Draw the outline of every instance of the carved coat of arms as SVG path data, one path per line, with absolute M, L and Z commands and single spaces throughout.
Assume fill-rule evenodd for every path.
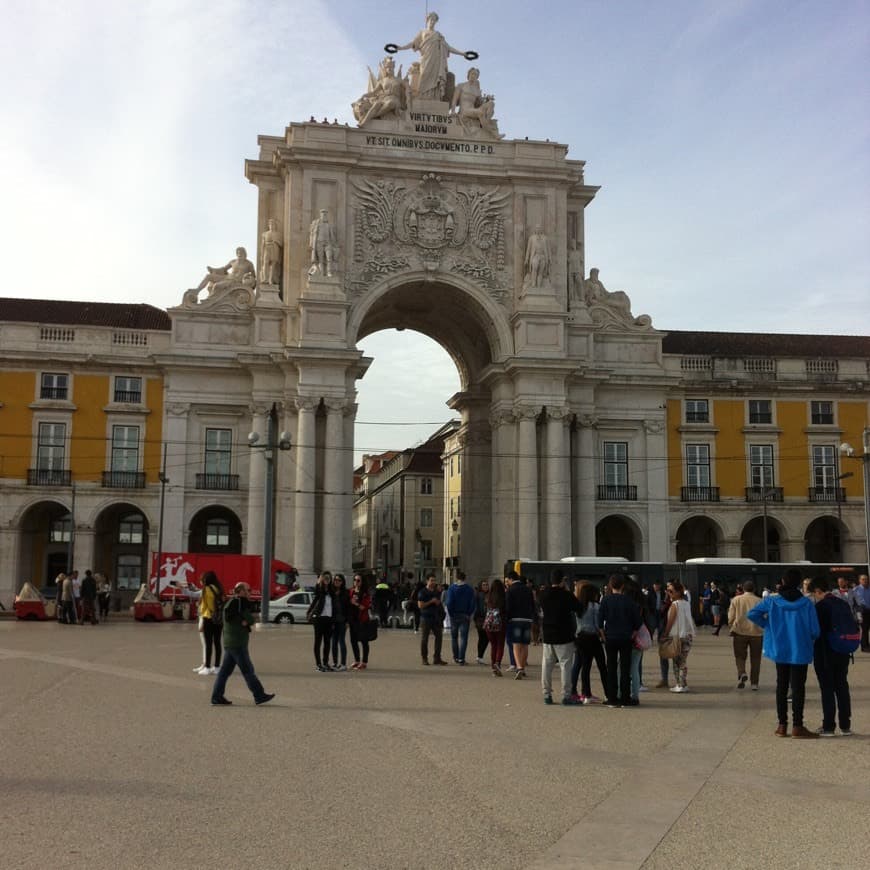
M 505 296 L 502 272 L 505 266 L 504 210 L 510 194 L 497 188 L 457 190 L 444 185 L 438 175 L 429 172 L 413 189 L 391 181 L 363 179 L 354 183 L 356 189 L 353 270 L 347 277 L 350 292 L 361 293 L 377 276 L 405 269 L 421 268 L 427 272 L 450 271 L 465 275 L 488 289 L 497 299 Z

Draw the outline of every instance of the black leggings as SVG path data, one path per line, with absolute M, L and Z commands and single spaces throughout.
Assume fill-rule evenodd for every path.
M 355 663 L 363 662 L 367 664 L 369 655 L 369 640 L 360 636 L 360 624 L 351 624 L 351 645 Z M 362 647 L 362 658 L 360 658 L 360 644 Z
M 489 642 L 488 634 L 482 629 L 482 621 L 476 623 L 476 628 L 478 637 L 477 644 L 477 659 L 483 659 L 486 650 Z
M 205 649 L 205 659 L 204 663 L 206 667 L 211 667 L 212 652 L 214 652 L 214 667 L 220 667 L 222 656 L 222 646 L 221 642 L 222 634 L 222 624 L 216 624 L 209 618 L 203 618 L 203 633 Z
M 328 663 L 333 621 L 331 617 L 318 616 L 314 622 L 314 655 L 317 666 Z M 321 656 L 321 647 L 322 649 L 322 659 Z
M 580 694 L 587 696 L 592 695 L 590 678 L 593 661 L 597 666 L 603 689 L 607 691 L 607 675 L 604 651 L 599 636 L 592 633 L 581 633 L 575 638 L 576 656 L 572 676 L 572 692 L 577 695 L 577 687 L 578 677 L 580 678 L 581 688 Z

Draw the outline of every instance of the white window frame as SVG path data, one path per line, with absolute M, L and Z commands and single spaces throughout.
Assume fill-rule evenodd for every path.
M 712 458 L 710 444 L 703 442 L 689 442 L 684 445 L 684 449 L 686 474 L 686 486 L 695 489 L 709 488 L 713 486 L 712 463 Z M 706 467 L 706 483 L 698 480 L 692 480 L 692 473 L 689 469 L 701 469 Z M 695 451 L 699 452 L 706 451 L 706 462 L 690 461 L 690 451 Z
M 125 404 L 142 404 L 144 392 L 144 380 L 141 376 L 121 375 L 115 375 L 112 384 L 112 394 L 111 401 L 114 403 Z M 119 399 L 117 397 L 119 393 L 126 394 L 131 394 L 138 393 L 138 399 L 125 398 Z M 130 389 L 133 382 L 138 382 L 138 390 Z M 120 383 L 126 383 L 126 388 L 121 388 Z
M 812 487 L 816 489 L 833 490 L 839 485 L 838 477 L 839 473 L 837 459 L 837 447 L 833 444 L 812 444 L 810 450 Z M 830 462 L 819 462 L 818 459 L 826 459 L 830 456 Z M 829 469 L 830 473 L 822 470 Z M 818 471 L 822 471 L 821 476 Z
M 233 460 L 233 429 L 230 427 L 208 426 L 204 428 L 204 474 L 228 476 L 232 474 Z M 225 448 L 218 439 L 215 446 L 209 447 L 209 433 L 226 433 L 228 441 Z M 210 464 L 212 459 L 226 456 L 226 467 L 217 468 Z
M 709 424 L 711 420 L 710 400 L 706 398 L 688 398 L 684 400 L 684 419 L 686 424 Z M 703 404 L 705 411 L 704 419 L 690 419 L 690 413 L 693 418 L 699 413 L 699 406 Z M 692 407 L 690 412 L 690 404 Z
M 749 399 L 747 402 L 747 419 L 748 425 L 772 425 L 774 422 L 774 402 L 770 399 Z M 768 407 L 768 411 L 769 419 L 763 421 L 757 420 L 753 420 L 753 404 L 759 404 L 766 403 Z M 757 409 L 754 410 L 757 414 Z
M 832 400 L 810 400 L 809 415 L 810 425 L 814 426 L 823 425 L 836 425 L 836 403 Z M 816 413 L 816 409 L 826 405 L 830 407 L 830 421 L 818 421 L 813 418 L 822 415 Z
M 750 444 L 748 449 L 750 468 L 750 486 L 763 489 L 775 487 L 775 455 L 774 444 Z
M 605 486 L 613 486 L 628 487 L 628 441 L 603 441 L 602 446 L 603 476 L 603 482 Z
M 38 398 L 43 401 L 69 401 L 71 394 L 71 378 L 69 373 L 63 372 L 45 371 L 40 373 L 38 385 Z M 54 391 L 61 389 L 58 383 L 62 378 L 63 382 L 64 396 L 49 396 L 43 397 L 42 393 L 44 388 Z M 51 386 L 46 385 L 46 379 L 54 379 Z
M 120 423 L 113 424 L 111 429 L 110 462 L 109 469 L 113 472 L 139 472 L 141 464 L 141 427 L 134 424 Z M 116 440 L 121 431 L 134 432 L 134 438 L 131 446 L 130 440 L 120 443 Z M 120 455 L 129 456 L 132 452 L 135 461 L 131 464 L 127 461 L 123 461 L 118 465 L 116 461 Z

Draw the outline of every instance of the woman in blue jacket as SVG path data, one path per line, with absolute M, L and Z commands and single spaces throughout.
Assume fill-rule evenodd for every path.
M 780 593 L 765 598 L 746 615 L 749 620 L 764 629 L 763 654 L 775 662 L 777 679 L 776 686 L 776 698 L 778 721 L 776 736 L 786 737 L 788 733 L 788 693 L 791 688 L 793 726 L 791 736 L 797 738 L 817 738 L 818 734 L 805 728 L 803 718 L 807 672 L 814 655 L 814 643 L 820 632 L 818 619 L 813 601 L 800 593 L 801 575 L 797 568 L 789 568 L 783 579 Z

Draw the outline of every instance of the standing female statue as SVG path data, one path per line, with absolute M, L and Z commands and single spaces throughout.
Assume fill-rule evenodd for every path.
M 430 12 L 426 17 L 426 27 L 416 35 L 412 42 L 401 46 L 396 46 L 395 50 L 412 49 L 420 54 L 420 68 L 417 93 L 415 95 L 418 99 L 445 100 L 445 91 L 447 80 L 447 60 L 450 53 L 465 57 L 466 53 L 451 47 L 446 40 L 434 27 L 439 19 L 436 12 Z

